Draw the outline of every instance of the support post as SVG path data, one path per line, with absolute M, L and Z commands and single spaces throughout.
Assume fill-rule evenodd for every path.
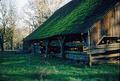
M 92 65 L 92 61 L 91 52 L 91 42 L 90 33 L 90 29 L 88 32 L 88 45 L 89 49 L 88 54 L 89 59 L 88 60 L 88 64 L 91 68 Z
M 89 67 L 93 66 L 92 65 L 92 58 L 90 53 L 89 55 Z
M 63 36 L 59 37 L 58 36 L 58 40 L 60 45 L 60 51 L 63 59 L 66 59 L 66 56 L 64 52 L 65 50 L 64 46 L 65 42 L 64 43 L 65 37 L 61 37 Z
M 45 56 L 44 57 L 46 58 L 48 54 L 48 51 L 49 39 L 46 39 L 45 42 Z

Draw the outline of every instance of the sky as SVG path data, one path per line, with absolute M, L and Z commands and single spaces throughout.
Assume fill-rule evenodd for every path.
M 29 0 L 16 0 L 16 3 L 18 10 L 19 13 L 25 5 L 28 1 Z
M 27 4 L 28 0 L 15 0 L 15 2 L 17 6 L 18 14 L 20 14 L 20 16 L 23 11 L 23 7 Z M 66 4 L 70 1 L 72 0 L 64 0 L 64 2 L 59 6 L 61 7 Z M 50 5 L 51 10 L 54 10 L 54 5 Z M 49 2 L 53 0 L 48 0 Z M 56 0 L 54 0 L 54 1 L 55 1 Z
M 18 12 L 22 11 L 22 9 L 28 1 L 29 0 L 16 0 L 16 3 L 18 8 Z M 69 2 L 70 1 L 72 0 L 64 0 L 64 2 L 60 5 L 62 6 Z M 53 0 L 48 0 L 51 1 Z M 51 8 L 52 8 L 52 7 L 51 6 Z

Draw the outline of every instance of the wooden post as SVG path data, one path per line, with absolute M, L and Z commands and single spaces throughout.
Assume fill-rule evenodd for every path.
M 46 39 L 45 42 L 45 56 L 44 57 L 46 58 L 48 54 L 48 51 L 49 39 Z
M 65 49 L 64 51 L 64 43 L 65 37 L 58 37 L 58 39 L 60 46 L 60 50 L 62 51 L 60 51 L 63 59 L 66 59 L 66 57 L 64 53 Z
M 90 53 L 89 55 L 89 67 L 93 66 L 92 65 L 92 58 Z
M 91 42 L 90 33 L 90 29 L 88 32 L 88 39 L 89 51 L 89 55 L 88 58 L 89 56 L 88 62 L 89 60 L 88 64 L 91 68 L 92 64 L 92 60 L 91 53 Z

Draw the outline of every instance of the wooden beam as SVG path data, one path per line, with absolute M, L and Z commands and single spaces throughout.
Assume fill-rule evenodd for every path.
M 89 51 L 88 52 L 89 56 L 88 60 L 88 64 L 91 68 L 92 65 L 92 61 L 91 52 L 91 40 L 90 33 L 90 29 L 88 32 L 88 39 Z
M 48 53 L 48 49 L 49 43 L 49 39 L 46 39 L 45 42 L 45 56 L 43 57 L 47 57 Z
M 66 36 L 60 36 L 62 37 L 58 37 L 58 39 L 60 46 L 60 51 L 63 58 L 64 59 L 66 59 L 65 52 L 64 54 L 65 48 L 64 50 L 65 41 L 64 43 L 65 37 Z

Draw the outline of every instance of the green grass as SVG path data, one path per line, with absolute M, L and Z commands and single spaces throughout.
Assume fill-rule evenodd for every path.
M 119 81 L 119 75 L 120 71 L 119 68 L 120 64 L 103 64 L 95 65 L 90 68 L 87 66 L 82 64 L 78 64 L 73 62 L 67 61 L 65 61 L 61 59 L 51 58 L 53 59 L 44 59 L 39 56 L 41 55 L 37 55 L 19 54 L 0 54 L 0 81 Z

